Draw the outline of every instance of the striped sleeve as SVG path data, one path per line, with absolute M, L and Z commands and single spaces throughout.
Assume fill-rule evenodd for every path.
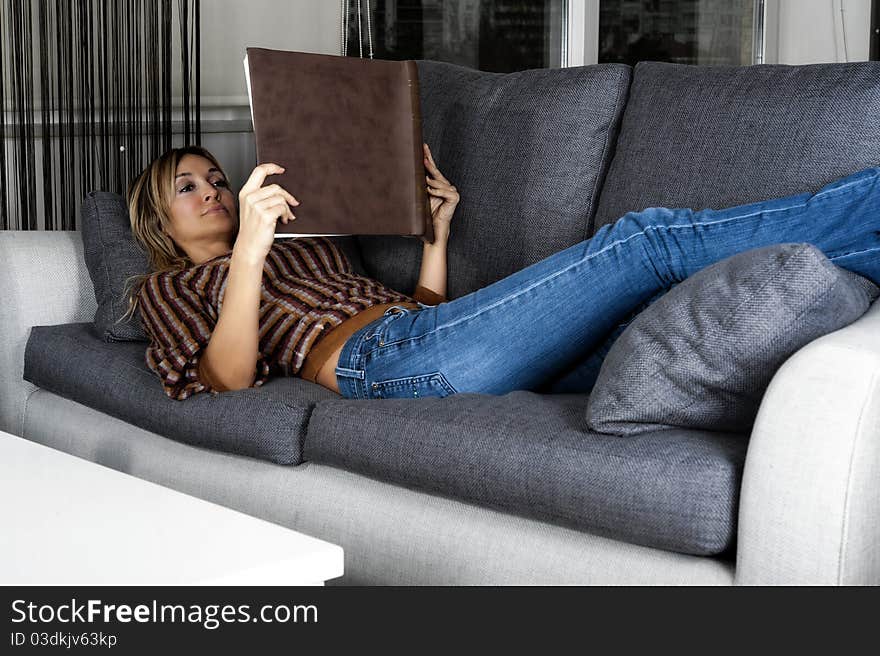
M 277 240 L 273 246 L 273 251 L 283 258 L 285 274 L 305 278 L 325 278 L 333 274 L 347 274 L 352 272 L 352 267 L 348 259 L 338 246 L 331 240 L 323 237 L 309 237 Z M 270 258 L 275 257 L 275 253 L 270 252 Z
M 204 348 L 208 345 L 215 322 L 205 310 L 203 299 L 187 286 L 182 273 L 167 272 L 152 275 L 146 280 L 139 293 L 139 299 L 144 328 L 151 341 L 146 353 L 146 363 L 160 378 L 166 395 L 175 400 L 182 400 L 201 392 L 219 393 L 199 377 L 199 362 Z M 262 358 L 257 362 L 257 377 L 254 384 L 261 385 L 268 377 L 268 366 Z

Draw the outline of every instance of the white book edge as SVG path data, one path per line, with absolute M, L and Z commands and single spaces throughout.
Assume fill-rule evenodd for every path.
M 248 57 L 246 53 L 243 61 L 245 78 L 248 95 L 249 106 L 251 115 L 252 123 L 252 129 L 254 126 L 254 121 L 253 108 L 250 79 L 249 74 Z
M 342 236 L 349 236 L 350 233 L 324 233 L 320 234 L 310 233 L 274 233 L 275 238 L 287 238 L 310 237 L 319 237 Z

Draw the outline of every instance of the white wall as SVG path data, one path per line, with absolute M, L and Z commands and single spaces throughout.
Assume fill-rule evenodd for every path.
M 866 61 L 869 57 L 870 0 L 768 0 L 768 63 L 795 64 L 806 64 L 827 62 Z M 778 11 L 778 22 L 774 25 L 773 11 Z
M 228 102 L 247 103 L 242 63 L 246 47 L 260 47 L 338 55 L 340 34 L 340 3 L 334 0 L 205 0 L 201 4 L 201 22 L 202 94 L 203 102 L 224 104 Z
M 242 63 L 246 47 L 260 47 L 337 55 L 340 49 L 340 3 L 336 0 L 203 0 L 201 7 L 201 92 L 203 128 L 202 145 L 217 156 L 235 187 L 243 184 L 256 163 L 255 151 Z

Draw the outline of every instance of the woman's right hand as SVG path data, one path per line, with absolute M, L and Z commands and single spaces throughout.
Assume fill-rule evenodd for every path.
M 262 186 L 266 176 L 283 173 L 285 168 L 273 163 L 266 163 L 256 166 L 239 193 L 239 229 L 233 251 L 254 262 L 263 262 L 273 243 L 277 221 L 281 220 L 284 224 L 296 219 L 290 207 L 299 205 L 299 201 L 286 190 L 277 184 Z

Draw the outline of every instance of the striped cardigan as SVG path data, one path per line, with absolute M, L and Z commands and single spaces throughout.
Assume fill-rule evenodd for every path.
M 325 333 L 361 311 L 378 304 L 412 301 L 411 297 L 392 290 L 377 281 L 355 274 L 348 260 L 332 241 L 321 237 L 278 240 L 272 246 L 264 264 L 259 317 L 259 349 L 255 385 L 261 385 L 273 373 L 296 376 L 310 350 Z M 198 377 L 198 365 L 201 353 L 208 343 L 222 307 L 231 254 L 227 254 L 181 271 L 155 273 L 147 278 L 138 295 L 144 326 L 151 341 L 146 353 L 146 363 L 161 379 L 166 394 L 172 399 L 183 400 L 196 393 L 206 391 L 217 393 Z

